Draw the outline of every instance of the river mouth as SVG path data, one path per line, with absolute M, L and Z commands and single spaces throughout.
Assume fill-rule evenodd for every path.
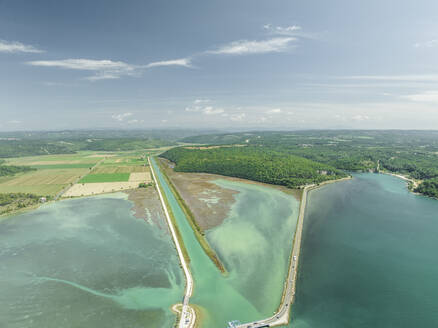
M 0 222 L 0 326 L 9 327 L 106 327 L 110 326 L 127 327 L 171 327 L 175 319 L 170 307 L 181 300 L 184 282 L 170 236 L 162 225 L 156 224 L 162 220 L 152 209 L 149 213 L 152 217 L 138 219 L 132 214 L 133 204 L 127 200 L 127 195 L 120 193 L 102 196 L 61 201 L 44 206 L 37 210 Z
M 438 316 L 436 311 L 438 288 L 436 281 L 438 273 L 438 259 L 435 254 L 438 247 L 438 201 L 413 194 L 406 189 L 406 182 L 391 176 L 375 174 L 356 174 L 354 179 L 326 186 L 311 192 L 308 198 L 303 235 L 296 300 L 294 305 L 291 326 L 300 328 L 311 327 L 433 327 L 438 321 Z

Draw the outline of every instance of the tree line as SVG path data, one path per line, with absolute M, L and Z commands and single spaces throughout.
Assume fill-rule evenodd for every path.
M 195 149 L 180 147 L 171 149 L 160 155 L 176 164 L 175 170 L 183 172 L 199 172 L 219 174 L 229 176 L 247 179 L 271 184 L 282 185 L 292 188 L 296 188 L 307 184 L 320 183 L 324 181 L 346 177 L 347 174 L 327 164 L 319 163 L 300 157 L 282 152 L 268 150 L 264 148 L 247 146 L 249 147 L 223 147 L 219 148 Z

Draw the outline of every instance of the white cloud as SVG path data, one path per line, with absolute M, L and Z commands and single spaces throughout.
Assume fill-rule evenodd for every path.
M 415 43 L 414 46 L 416 48 L 431 48 L 437 46 L 438 46 L 438 40 L 436 39 L 432 39 L 434 40 L 431 40 L 424 42 Z
M 18 120 L 11 120 L 6 122 L 9 124 L 21 124 L 22 122 Z
M 80 59 L 66 59 L 64 60 L 50 60 L 32 61 L 28 62 L 29 65 L 38 66 L 52 67 L 56 67 L 68 69 L 85 70 L 95 71 L 118 70 L 132 70 L 135 68 L 133 66 L 126 63 L 120 61 L 102 60 Z
M 133 114 L 129 112 L 125 112 L 127 113 L 114 114 L 110 117 L 113 119 L 121 122 L 122 121 L 126 119 L 128 117 L 132 116 Z
M 242 121 L 246 116 L 246 114 L 245 113 L 241 113 L 239 114 L 234 114 L 230 116 L 230 119 L 233 121 Z
M 224 110 L 219 108 L 213 108 L 212 106 L 208 106 L 208 107 L 203 108 L 202 112 L 207 115 L 215 115 L 219 114 L 224 113 Z
M 185 111 L 190 112 L 200 112 L 206 115 L 214 115 L 221 114 L 225 112 L 223 109 L 219 108 L 215 108 L 211 106 L 205 106 L 207 107 L 199 106 L 193 106 L 191 107 L 187 107 L 186 106 Z
M 26 45 L 19 42 L 9 42 L 4 40 L 0 40 L 0 52 L 7 53 L 21 53 L 19 52 L 28 53 L 42 53 L 45 51 L 36 48 L 30 45 Z
M 425 92 L 414 94 L 403 96 L 401 97 L 407 99 L 414 102 L 438 103 L 438 91 L 427 91 Z
M 189 58 L 184 58 L 182 59 L 153 62 L 146 65 L 133 65 L 120 61 L 104 60 L 82 59 L 47 60 L 31 61 L 26 63 L 33 66 L 48 67 L 52 67 L 65 69 L 89 71 L 95 72 L 96 74 L 85 78 L 88 80 L 93 81 L 108 79 L 117 79 L 123 76 L 134 76 L 140 74 L 142 70 L 153 67 L 172 66 L 178 66 L 191 67 L 190 60 Z
M 298 32 L 302 30 L 302 28 L 301 27 L 297 25 L 293 25 L 284 27 L 278 26 L 274 26 L 271 24 L 267 24 L 263 26 L 263 28 L 273 34 L 282 35 L 296 35 L 297 33 Z
M 139 66 L 132 65 L 121 61 L 103 60 L 81 59 L 66 59 L 62 60 L 49 60 L 31 61 L 27 63 L 32 66 L 51 67 L 76 70 L 93 71 L 97 74 L 86 78 L 91 81 L 106 79 L 116 79 L 123 75 L 134 75 Z
M 190 112 L 197 112 L 201 111 L 202 107 L 200 106 L 194 106 L 192 107 L 187 107 L 186 106 L 185 111 Z
M 368 117 L 370 116 L 358 114 L 354 116 L 353 115 L 352 120 L 357 121 L 363 121 L 371 119 Z
M 164 66 L 181 66 L 190 68 L 192 67 L 190 58 L 183 58 L 174 60 L 159 61 L 150 63 L 145 66 L 147 68 L 157 67 Z
M 194 104 L 196 104 L 209 103 L 210 101 L 210 99 L 196 99 L 194 102 Z
M 265 112 L 268 114 L 278 114 L 282 112 L 283 111 L 279 108 L 274 108 L 276 109 L 271 109 Z
M 258 54 L 274 52 L 279 52 L 286 51 L 290 47 L 291 43 L 297 40 L 296 38 L 292 37 L 277 37 L 266 40 L 258 41 L 253 41 L 245 40 L 235 41 L 221 47 L 216 50 L 209 51 L 206 53 L 215 54 L 238 55 L 254 54 Z

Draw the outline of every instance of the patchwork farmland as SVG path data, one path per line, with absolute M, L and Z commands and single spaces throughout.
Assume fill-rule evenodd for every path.
M 138 188 L 140 183 L 151 183 L 150 173 L 146 158 L 149 152 L 143 151 L 119 152 L 95 152 L 85 151 L 71 154 L 34 156 L 6 159 L 7 164 L 14 165 L 30 166 L 37 170 L 20 174 L 10 177 L 0 178 L 0 193 L 14 193 L 18 192 L 29 193 L 41 196 L 54 196 L 62 194 L 62 197 L 72 197 L 85 196 Z

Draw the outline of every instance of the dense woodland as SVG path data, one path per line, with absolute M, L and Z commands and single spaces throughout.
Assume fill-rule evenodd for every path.
M 235 144 L 261 147 L 259 148 L 302 157 L 321 163 L 327 164 L 344 171 L 386 171 L 403 174 L 415 179 L 425 181 L 417 190 L 427 196 L 437 197 L 434 187 L 438 178 L 438 131 L 338 131 L 310 131 L 276 132 L 260 132 L 207 135 L 184 138 L 183 142 L 215 145 L 226 144 Z
M 248 179 L 271 184 L 282 185 L 292 188 L 296 188 L 305 184 L 318 183 L 328 180 L 336 179 L 347 176 L 347 174 L 329 165 L 315 162 L 298 156 L 287 154 L 283 152 L 271 151 L 258 147 L 228 147 L 201 149 L 194 149 L 183 147 L 174 148 L 160 155 L 176 164 L 175 170 L 185 172 L 196 172 L 213 173 Z
M 429 196 L 432 197 L 438 198 L 438 177 L 433 179 L 426 180 L 418 186 L 415 190 L 415 192 L 418 192 Z

